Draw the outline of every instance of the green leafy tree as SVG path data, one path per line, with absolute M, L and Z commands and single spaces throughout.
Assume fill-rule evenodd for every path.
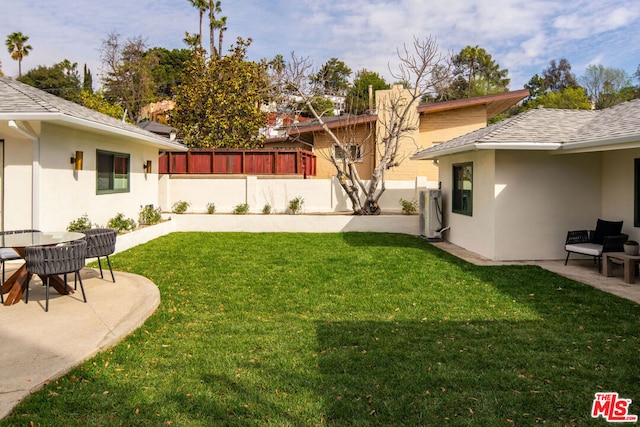
M 155 96 L 159 98 L 171 98 L 174 93 L 175 87 L 181 84 L 182 77 L 181 77 L 187 62 L 192 58 L 192 52 L 188 49 L 174 49 L 170 50 L 160 47 L 155 47 L 145 51 L 145 56 L 151 57 L 154 64 L 151 69 L 151 74 L 155 84 Z
M 82 89 L 90 93 L 93 93 L 93 80 L 92 75 L 90 70 L 85 63 L 84 66 Z
M 349 111 L 355 114 L 361 114 L 370 109 L 370 105 L 375 106 L 375 99 L 369 99 L 369 86 L 372 86 L 372 93 L 375 97 L 375 91 L 380 90 L 389 89 L 390 85 L 376 72 L 366 70 L 365 68 L 356 73 L 352 86 L 347 91 L 346 104 Z
M 93 110 L 115 118 L 121 120 L 125 114 L 124 109 L 119 105 L 113 104 L 108 101 L 103 92 L 95 92 L 86 90 L 82 90 L 80 94 L 82 105 Z
M 558 92 L 550 91 L 537 96 L 537 97 L 526 102 L 525 110 L 539 107 L 561 109 L 591 109 L 591 103 L 584 89 L 580 87 L 568 87 L 563 90 Z
M 572 66 L 566 58 L 561 58 L 558 62 L 554 59 L 550 61 L 549 67 L 543 71 L 542 81 L 544 89 L 554 92 L 561 92 L 568 88 L 578 88 L 579 86 L 575 75 L 571 72 Z
M 508 85 L 510 81 L 507 69 L 500 69 L 499 64 L 494 61 L 492 57 L 484 48 L 468 46 L 452 58 L 452 63 L 454 67 L 453 74 L 453 79 L 449 87 L 439 88 L 445 91 L 437 95 L 441 99 L 459 99 L 504 92 L 508 90 Z
M 2 63 L 0 60 L 0 77 L 5 75 L 4 74 L 2 71 Z
M 151 71 L 158 61 L 154 54 L 146 54 L 146 45 L 140 36 L 122 42 L 118 33 L 110 33 L 104 41 L 101 50 L 101 57 L 106 74 L 103 78 L 103 83 L 105 90 L 105 95 L 109 102 L 117 104 L 124 108 L 131 123 L 138 123 L 141 118 L 141 110 L 143 106 L 155 100 L 156 85 Z
M 602 109 L 615 105 L 633 98 L 634 92 L 629 75 L 624 70 L 600 65 L 589 65 L 580 79 L 590 99 L 594 102 L 596 109 Z
M 320 94 L 335 95 L 341 96 L 344 95 L 349 86 L 349 79 L 353 71 L 343 62 L 336 58 L 332 58 L 324 64 L 316 74 L 310 76 L 311 82 L 316 85 L 323 92 Z
M 191 147 L 244 147 L 249 148 L 261 145 L 262 139 L 258 136 L 259 130 L 266 122 L 266 114 L 260 110 L 259 105 L 268 92 L 267 61 L 257 63 L 246 60 L 246 51 L 252 40 L 238 38 L 237 42 L 231 49 L 229 54 L 220 58 L 212 57 L 207 61 L 201 56 L 195 55 L 186 66 L 183 83 L 177 87 L 175 96 L 176 108 L 170 112 L 170 124 L 179 129 L 186 144 Z
M 333 102 L 329 99 L 325 97 L 317 95 L 311 101 L 311 107 L 320 115 L 324 117 L 330 116 L 334 116 L 334 106 Z M 305 102 L 301 102 L 296 109 L 298 111 L 302 111 L 302 115 L 306 117 L 314 117 L 311 108 L 307 106 Z
M 190 52 L 193 54 L 200 52 L 203 50 L 199 48 L 200 39 L 200 35 L 196 34 L 190 34 L 189 32 L 185 32 L 185 36 L 183 39 L 183 41 L 187 46 Z
M 29 38 L 29 37 L 24 35 L 20 32 L 12 32 L 7 38 L 5 43 L 9 53 L 10 53 L 12 59 L 18 61 L 18 77 L 22 76 L 21 68 L 21 64 L 24 57 L 27 56 L 32 49 L 32 45 L 26 44 Z
M 50 67 L 40 66 L 30 70 L 22 76 L 16 79 L 24 83 L 73 102 L 80 103 L 81 101 L 80 92 L 82 88 L 79 73 L 77 69 L 77 63 L 72 63 L 66 59 Z

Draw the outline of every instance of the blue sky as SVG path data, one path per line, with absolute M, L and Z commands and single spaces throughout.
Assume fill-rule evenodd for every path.
M 298 56 L 309 57 L 317 68 L 333 56 L 342 60 L 354 71 L 365 68 L 379 73 L 392 82 L 388 69 L 396 64 L 396 49 L 418 37 L 430 34 L 436 38 L 442 51 L 457 53 L 467 45 L 484 47 L 502 67 L 509 70 L 512 90 L 519 89 L 536 73 L 541 73 L 551 59 L 568 58 L 577 77 L 581 75 L 588 64 L 596 64 L 623 69 L 632 75 L 640 63 L 640 3 L 635 0 L 290 0 L 222 0 L 223 15 L 228 16 L 225 49 L 239 36 L 254 39 L 249 51 L 250 59 L 270 58 L 280 53 L 287 59 L 294 50 Z M 79 70 L 86 63 L 91 69 L 96 83 L 100 73 L 100 47 L 107 34 L 115 30 L 124 37 L 142 36 L 149 47 L 183 48 L 185 31 L 198 33 L 198 11 L 186 0 L 0 0 L 2 15 L 0 34 L 3 40 L 0 58 L 4 75 L 17 76 L 17 62 L 11 59 L 3 43 L 10 32 L 19 31 L 28 36 L 33 49 L 23 62 L 23 72 L 40 65 L 51 65 L 64 59 L 79 63 Z

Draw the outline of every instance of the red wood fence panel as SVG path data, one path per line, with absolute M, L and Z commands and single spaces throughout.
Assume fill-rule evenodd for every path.
M 187 152 L 165 152 L 159 158 L 159 174 L 238 174 L 261 175 L 301 175 L 305 178 L 316 175 L 316 157 L 312 152 L 300 149 L 260 149 L 252 150 L 230 149 L 192 149 Z

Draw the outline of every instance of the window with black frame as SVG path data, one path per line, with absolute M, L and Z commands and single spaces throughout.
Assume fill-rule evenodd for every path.
M 452 207 L 452 212 L 472 216 L 473 198 L 473 163 L 466 163 L 462 164 L 453 164 L 453 184 Z
M 349 154 L 347 155 L 343 149 L 336 145 L 334 147 L 334 157 L 339 161 L 347 160 L 351 159 L 357 162 L 362 162 L 362 156 L 361 145 L 352 144 L 348 146 Z
M 103 194 L 123 192 L 130 192 L 130 155 L 121 153 L 110 152 L 97 150 L 97 194 Z

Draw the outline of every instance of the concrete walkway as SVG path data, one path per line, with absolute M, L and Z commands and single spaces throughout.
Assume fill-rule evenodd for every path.
M 85 360 L 116 343 L 139 327 L 156 309 L 160 302 L 159 290 L 152 282 L 143 277 L 127 273 L 115 272 L 116 283 L 112 282 L 107 268 L 105 279 L 100 278 L 99 271 L 86 268 L 81 272 L 88 302 L 83 302 L 80 290 L 69 296 L 59 295 L 53 288 L 50 293 L 49 312 L 44 312 L 45 290 L 37 276 L 31 279 L 29 303 L 20 302 L 12 306 L 0 306 L 0 418 L 6 417 L 18 403 L 31 393 L 39 389 L 49 380 L 60 377 Z M 7 276 L 16 268 L 7 262 Z
M 471 263 L 478 265 L 536 265 L 565 277 L 591 286 L 604 291 L 635 302 L 640 304 L 640 277 L 636 278 L 636 284 L 628 284 L 624 282 L 622 267 L 618 266 L 614 271 L 614 277 L 606 277 L 599 273 L 597 265 L 593 263 L 593 259 L 585 259 L 571 258 L 565 267 L 564 260 L 525 261 L 511 262 L 503 262 L 490 260 L 452 244 L 447 242 L 435 242 L 433 245 L 439 248 Z

